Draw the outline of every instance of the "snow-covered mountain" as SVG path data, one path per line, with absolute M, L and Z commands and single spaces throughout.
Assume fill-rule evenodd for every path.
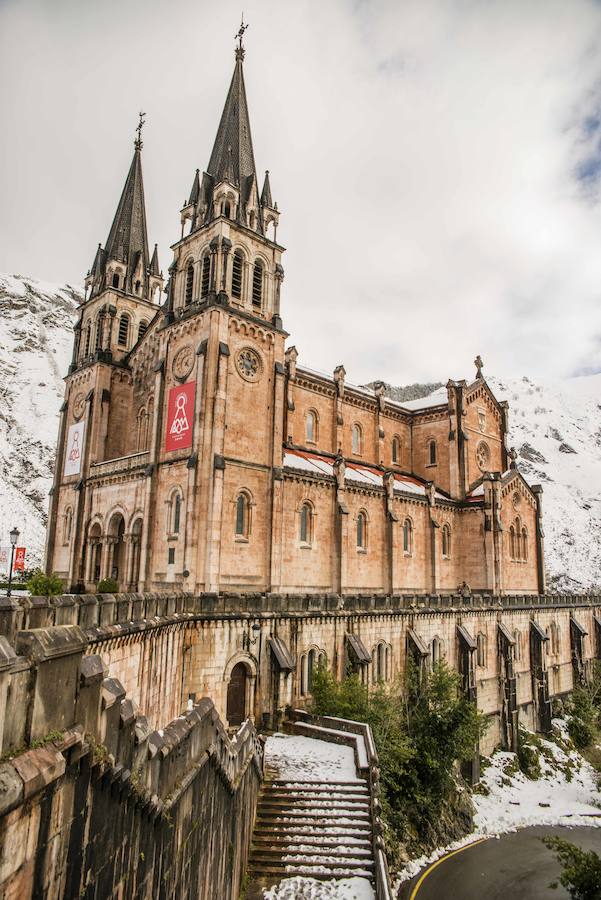
M 63 380 L 71 357 L 73 324 L 81 297 L 81 288 L 65 285 L 53 285 L 25 277 L 0 275 L 0 545 L 8 543 L 8 532 L 16 524 L 22 532 L 20 543 L 28 547 L 28 564 L 40 563 L 43 552 L 48 498 L 58 424 L 58 414 L 63 397 Z M 601 374 L 571 379 L 501 378 L 491 376 L 487 379 L 498 398 L 509 400 L 511 441 L 518 451 L 518 466 L 529 482 L 543 484 L 547 567 L 553 582 L 562 589 L 579 589 L 601 584 Z M 403 388 L 390 388 L 390 394 L 403 401 L 422 396 L 437 385 L 413 385 Z M 440 388 L 441 397 L 446 396 L 446 389 Z
M 9 544 L 9 531 L 16 525 L 21 533 L 19 544 L 27 548 L 26 566 L 40 565 L 44 546 L 48 501 L 58 424 L 58 415 L 64 393 L 63 380 L 71 358 L 73 334 L 72 329 L 82 292 L 78 287 L 51 284 L 24 277 L 0 275 L 0 546 Z

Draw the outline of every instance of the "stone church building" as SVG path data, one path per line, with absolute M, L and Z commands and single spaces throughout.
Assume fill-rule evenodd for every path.
M 286 346 L 283 251 L 277 236 L 280 215 L 267 172 L 260 184 L 255 165 L 243 71 L 244 49 L 238 46 L 233 76 L 206 171 L 197 170 L 181 218 L 182 228 L 165 284 L 156 249 L 149 251 L 142 173 L 141 129 L 107 241 L 97 249 L 79 313 L 62 409 L 47 544 L 47 570 L 59 573 L 69 591 L 93 593 L 102 579 L 113 578 L 122 592 L 226 592 L 324 596 L 475 593 L 544 594 L 544 570 L 541 487 L 528 485 L 517 470 L 507 443 L 509 407 L 497 400 L 483 377 L 479 357 L 474 380 L 452 381 L 429 398 L 399 404 L 386 397 L 382 383 L 370 389 L 349 384 L 342 364 L 330 376 L 302 366 L 295 346 Z

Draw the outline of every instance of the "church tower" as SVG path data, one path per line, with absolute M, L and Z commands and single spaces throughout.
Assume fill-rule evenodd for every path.
M 80 321 L 76 324 L 74 350 L 71 371 L 96 359 L 120 362 L 145 332 L 157 309 L 163 285 L 156 244 L 151 258 L 149 254 L 141 158 L 142 148 L 141 132 L 145 117 L 141 113 L 133 157 L 110 231 L 104 249 L 99 243 L 92 266 L 85 279 L 86 292 Z

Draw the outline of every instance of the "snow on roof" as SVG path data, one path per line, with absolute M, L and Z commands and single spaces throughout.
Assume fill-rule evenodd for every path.
M 334 477 L 334 466 L 331 458 L 305 451 L 288 449 L 284 455 L 284 467 L 309 472 L 315 475 L 325 475 Z M 375 487 L 384 488 L 383 474 L 380 470 L 366 464 L 345 460 L 345 480 Z M 398 493 L 411 493 L 424 496 L 426 492 L 425 485 L 416 478 L 411 476 L 394 472 L 395 482 L 394 491 Z M 436 498 L 443 500 L 449 499 L 445 495 L 437 491 Z
M 448 401 L 448 395 L 446 387 L 441 387 L 426 397 L 400 402 L 394 404 L 412 411 L 431 408 L 442 405 L 447 405 Z

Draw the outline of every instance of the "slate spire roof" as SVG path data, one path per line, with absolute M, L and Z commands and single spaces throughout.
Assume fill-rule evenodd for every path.
M 149 263 L 149 257 L 146 216 L 141 161 L 141 141 L 136 141 L 134 155 L 105 247 L 107 258 L 119 260 L 127 264 L 129 276 L 142 256 L 143 271 L 147 270 Z
M 269 176 L 269 172 L 267 169 L 265 173 L 265 178 L 261 195 L 261 206 L 271 208 L 273 208 L 273 203 L 270 184 Z
M 212 176 L 216 185 L 224 180 L 233 181 L 234 185 L 242 190 L 251 178 L 256 183 L 256 173 L 243 71 L 244 50 L 237 47 L 235 67 L 207 170 L 208 174 Z

